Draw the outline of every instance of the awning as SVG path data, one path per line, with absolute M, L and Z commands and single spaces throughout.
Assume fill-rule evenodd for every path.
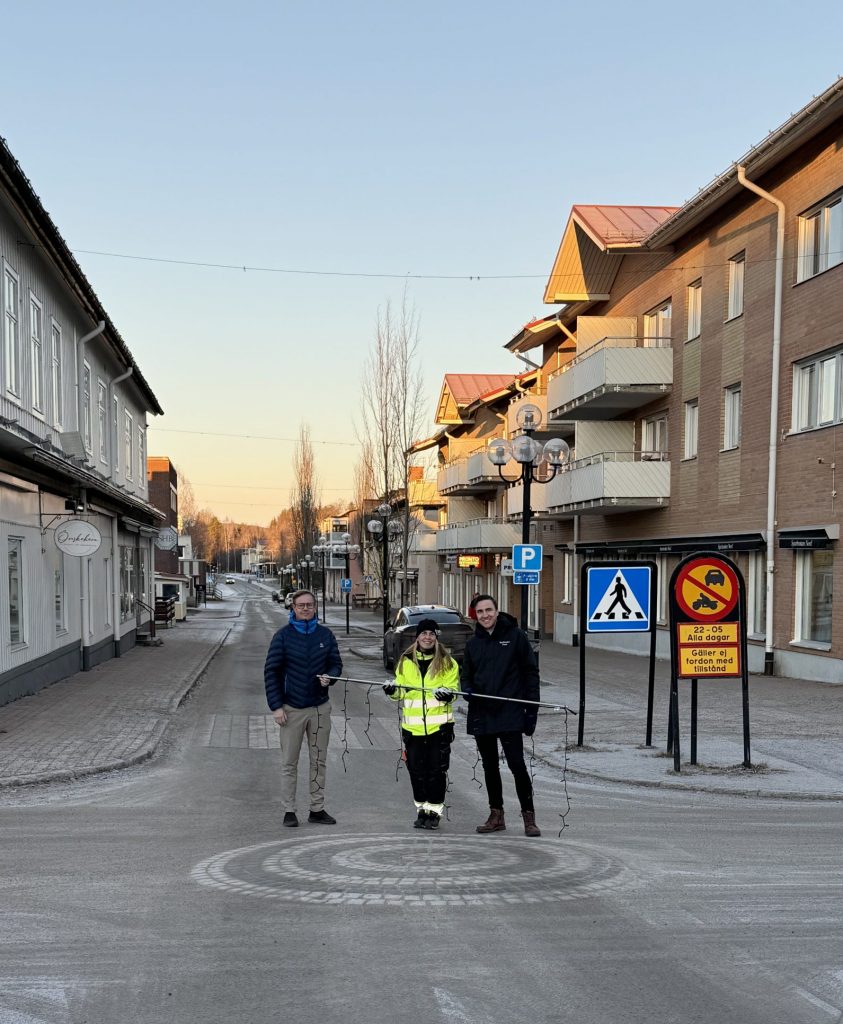
M 825 526 L 796 528 L 780 528 L 778 532 L 778 547 L 785 549 L 808 550 L 825 549 L 831 547 L 833 543 L 839 539 L 839 524 L 833 524 Z
M 684 554 L 697 551 L 740 552 L 764 550 L 765 546 L 764 538 L 761 533 L 748 533 L 707 536 L 694 536 L 670 538 L 654 538 L 596 542 L 585 541 L 576 544 L 576 553 L 591 557 L 598 557 L 637 554 L 657 555 L 662 554 Z M 555 547 L 560 550 L 571 550 L 571 545 L 560 544 Z

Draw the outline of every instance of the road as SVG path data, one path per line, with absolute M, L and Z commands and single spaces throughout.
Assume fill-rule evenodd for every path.
M 277 734 L 263 702 L 262 665 L 270 635 L 286 617 L 279 607 L 240 583 L 248 595 L 243 614 L 191 699 L 180 709 L 163 753 L 148 765 L 84 782 L 3 795 L 0 805 L 3 927 L 0 966 L 0 1024 L 229 1024 L 393 1022 L 406 1019 L 453 1024 L 508 1024 L 512 1022 L 725 1022 L 795 1024 L 841 1020 L 843 1001 L 843 818 L 839 804 L 751 799 L 568 782 L 567 797 L 558 770 L 536 764 L 537 815 L 543 838 L 524 838 L 511 789 L 507 790 L 508 832 L 482 837 L 473 832 L 487 811 L 472 746 L 461 733 L 453 751 L 448 817 L 439 835 L 413 831 L 409 780 L 399 762 L 395 708 L 376 688 L 336 686 L 326 805 L 339 824 L 283 830 L 277 797 Z M 349 675 L 381 680 L 381 666 L 349 655 L 341 611 L 332 612 Z M 555 833 L 568 796 L 572 805 L 561 838 Z

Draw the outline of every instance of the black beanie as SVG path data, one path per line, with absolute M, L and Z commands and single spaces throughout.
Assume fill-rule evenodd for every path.
M 416 626 L 415 634 L 417 638 L 422 632 L 429 631 L 433 631 L 434 633 L 438 633 L 438 623 L 434 620 L 430 618 L 426 618 L 419 621 Z

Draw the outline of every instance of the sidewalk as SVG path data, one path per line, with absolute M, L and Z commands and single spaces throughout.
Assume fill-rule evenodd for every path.
M 586 664 L 586 691 L 583 746 L 578 748 L 578 717 L 567 716 L 567 760 L 565 713 L 542 708 L 534 741 L 536 757 L 557 769 L 565 767 L 571 777 L 649 787 L 788 799 L 843 800 L 843 686 L 752 675 L 749 685 L 750 750 L 752 767 L 744 770 L 742 701 L 740 679 L 698 683 L 697 765 L 690 765 L 690 683 L 680 682 L 681 773 L 674 772 L 672 755 L 665 754 L 669 687 L 669 663 L 657 661 L 651 747 L 645 747 L 646 731 L 648 659 L 588 648 Z M 542 700 L 580 710 L 579 649 L 544 640 L 541 647 Z M 351 651 L 365 658 L 381 661 L 381 644 L 360 642 Z M 459 701 L 456 712 L 464 714 L 465 702 Z

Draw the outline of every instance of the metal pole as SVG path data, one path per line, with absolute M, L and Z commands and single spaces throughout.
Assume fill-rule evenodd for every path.
M 697 764 L 697 703 L 698 691 L 697 678 L 691 679 L 691 735 L 690 762 L 693 766 Z
M 522 523 L 522 544 L 530 544 L 530 526 L 531 510 L 530 506 L 532 475 L 532 463 L 524 465 L 522 470 L 523 488 Z M 529 585 L 521 585 L 521 594 L 520 623 L 522 631 L 527 629 L 528 615 L 528 593 Z M 526 433 L 531 436 L 530 432 Z
M 350 635 L 350 592 L 347 590 L 345 594 L 346 618 L 346 635 Z M 350 579 L 350 554 L 348 550 L 348 546 L 346 543 L 345 562 L 345 567 L 346 579 Z
M 325 552 L 322 550 L 321 555 L 322 583 L 322 608 L 323 614 L 322 616 L 323 624 L 326 620 L 326 581 L 325 558 Z
M 381 538 L 381 542 L 383 547 L 382 558 L 383 587 L 382 590 L 383 631 L 385 635 L 388 626 L 388 601 L 389 588 L 388 575 L 389 563 L 388 540 L 387 521 L 383 519 L 383 533 Z

